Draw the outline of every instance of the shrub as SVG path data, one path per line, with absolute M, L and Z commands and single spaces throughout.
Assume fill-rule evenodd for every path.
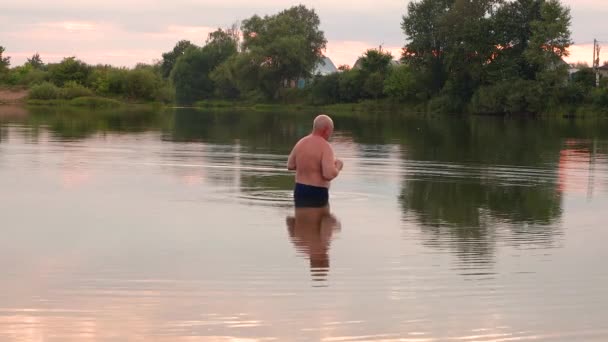
M 159 76 L 155 74 L 150 70 L 144 69 L 136 69 L 127 73 L 126 82 L 126 93 L 129 98 L 144 100 L 154 100 L 158 90 L 160 87 L 161 80 Z
M 93 92 L 89 89 L 74 81 L 69 81 L 62 87 L 61 92 L 61 96 L 62 98 L 70 100 L 78 97 L 91 96 L 93 95 Z
M 112 99 L 97 97 L 78 97 L 70 101 L 70 104 L 74 106 L 94 108 L 112 108 L 119 107 L 123 104 L 119 101 Z
M 92 70 L 90 66 L 74 57 L 63 58 L 63 61 L 57 64 L 49 64 L 49 80 L 57 86 L 61 86 L 70 81 L 74 81 L 81 84 L 85 84 Z
M 44 82 L 37 85 L 32 86 L 30 90 L 30 94 L 29 95 L 30 99 L 41 100 L 50 100 L 59 99 L 61 92 L 59 88 L 53 84 L 49 82 Z

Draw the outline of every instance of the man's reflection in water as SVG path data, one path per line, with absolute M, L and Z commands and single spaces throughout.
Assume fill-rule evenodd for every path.
M 329 206 L 320 208 L 300 207 L 295 207 L 295 216 L 288 216 L 286 220 L 290 237 L 297 251 L 309 258 L 311 271 L 314 281 L 322 281 L 326 280 L 330 265 L 329 254 L 330 245 L 333 234 L 341 229 L 341 225 L 334 215 L 331 214 Z

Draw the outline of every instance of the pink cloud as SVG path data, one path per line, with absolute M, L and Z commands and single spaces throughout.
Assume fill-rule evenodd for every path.
M 593 44 L 583 44 L 579 45 L 574 45 L 569 48 L 570 56 L 564 59 L 569 63 L 586 62 L 590 65 L 592 64 L 593 54 Z M 603 62 L 608 61 L 608 47 L 604 47 L 600 53 L 600 63 L 603 64 Z
M 325 55 L 329 57 L 334 63 L 337 66 L 345 64 L 352 67 L 358 58 L 364 54 L 367 49 L 378 48 L 378 47 L 368 43 L 360 41 L 332 41 L 328 43 Z M 392 53 L 393 57 L 397 59 L 401 57 L 401 47 L 395 46 L 382 46 L 383 49 Z
M 139 62 L 144 62 L 148 63 L 161 58 L 162 53 L 171 49 L 177 41 L 184 39 L 189 40 L 196 44 L 202 44 L 206 39 L 208 34 L 216 29 L 204 26 L 193 26 L 171 25 L 158 32 L 132 32 L 124 29 L 118 25 L 104 22 L 68 21 L 39 23 L 19 32 L 11 32 L 7 34 L 10 38 L 23 41 L 28 41 L 30 46 L 39 48 L 38 50 L 22 51 L 15 51 L 7 50 L 7 55 L 12 56 L 12 65 L 20 65 L 35 52 L 39 52 L 44 62 L 56 62 L 67 56 L 75 56 L 91 64 L 111 64 L 119 66 L 133 66 Z

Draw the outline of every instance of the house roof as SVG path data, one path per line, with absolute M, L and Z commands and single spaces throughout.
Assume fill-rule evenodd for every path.
M 321 75 L 323 76 L 337 72 L 338 72 L 338 70 L 335 65 L 331 59 L 327 57 L 323 57 L 323 58 L 317 65 L 313 73 L 313 74 L 317 75 Z

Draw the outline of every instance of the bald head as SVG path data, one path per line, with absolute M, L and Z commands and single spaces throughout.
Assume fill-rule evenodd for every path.
M 333 121 L 328 115 L 322 114 L 317 116 L 314 120 L 313 125 L 313 134 L 322 136 L 326 139 L 330 139 L 329 138 L 333 132 L 334 126 Z

